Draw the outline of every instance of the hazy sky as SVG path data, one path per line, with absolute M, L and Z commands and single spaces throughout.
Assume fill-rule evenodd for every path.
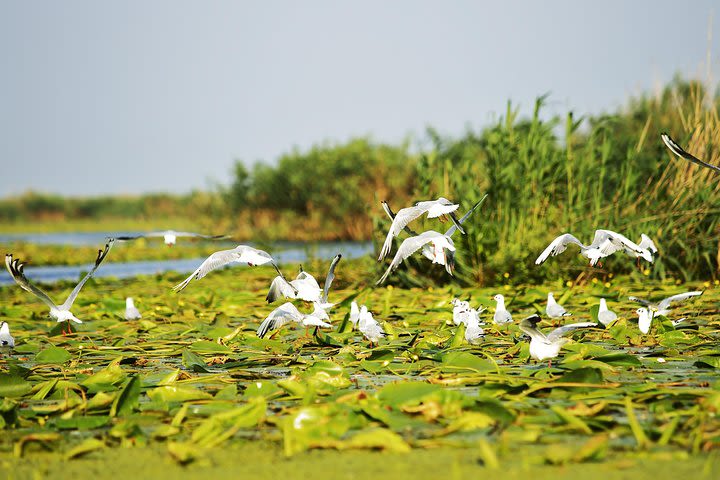
M 481 127 L 503 112 L 508 98 L 528 108 L 538 94 L 552 91 L 550 112 L 597 112 L 621 106 L 629 95 L 656 88 L 679 72 L 692 77 L 704 76 L 710 16 L 714 15 L 711 68 L 716 75 L 720 72 L 720 1 L 636 1 L 309 1 L 40 1 L 0 1 L 0 197 L 31 189 L 77 195 L 161 191 L 183 192 L 208 186 L 209 181 L 228 182 L 234 159 L 272 161 L 295 146 L 306 148 L 315 143 L 370 134 L 375 140 L 395 142 L 432 124 L 445 134 L 460 135 L 466 126 Z

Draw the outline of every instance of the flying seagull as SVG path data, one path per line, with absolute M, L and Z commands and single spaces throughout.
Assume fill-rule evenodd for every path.
M 639 316 L 639 320 L 640 329 L 644 334 L 649 331 L 650 325 L 654 317 L 659 316 L 666 316 L 670 311 L 670 307 L 672 303 L 681 302 L 703 294 L 703 291 L 690 291 L 665 298 L 657 302 L 653 302 L 630 295 L 629 300 L 642 304 L 645 308 L 639 308 L 636 312 Z
M 484 201 L 487 197 L 487 193 L 469 210 L 456 222 L 461 225 L 465 222 Z M 446 251 L 447 260 L 445 266 L 448 273 L 452 275 L 454 268 L 454 252 L 450 251 Z M 423 256 L 432 261 L 434 258 L 434 252 L 431 245 L 425 244 L 422 249 L 421 252 Z M 389 206 L 387 202 L 383 201 L 382 204 L 384 210 L 391 220 L 395 219 L 396 215 Z M 446 236 L 451 237 L 458 229 L 454 223 L 445 233 Z M 418 234 L 406 225 L 403 229 L 411 236 L 417 236 Z
M 581 242 L 574 236 L 568 233 L 563 234 L 555 238 L 538 257 L 535 262 L 536 266 L 542 264 L 551 256 L 555 256 L 565 251 L 568 245 L 573 244 L 580 246 L 581 254 L 590 260 L 590 265 L 593 266 L 601 259 L 621 250 L 632 255 L 646 259 L 648 261 L 652 261 L 652 256 L 650 252 L 621 234 L 609 230 L 597 229 L 594 238 L 590 245 L 586 245 Z
M 191 232 L 180 232 L 172 230 L 152 232 L 139 235 L 131 236 L 118 236 L 114 238 L 120 241 L 126 241 L 135 240 L 141 238 L 151 238 L 162 237 L 166 245 L 171 246 L 175 245 L 178 237 L 188 237 L 208 239 L 212 239 L 214 240 L 228 238 L 228 235 L 207 235 Z
M 289 283 L 282 274 L 278 271 L 279 275 L 272 280 L 266 299 L 267 303 L 273 303 L 282 297 L 318 303 L 321 308 L 327 309 L 333 306 L 328 300 L 328 296 L 329 290 L 335 277 L 335 268 L 343 256 L 338 253 L 333 259 L 327 273 L 323 289 L 321 290 L 317 280 L 310 274 L 301 270 L 297 277 Z
M 455 210 L 459 209 L 459 204 L 454 204 L 441 196 L 438 200 L 417 202 L 414 206 L 401 209 L 395 215 L 377 261 L 381 261 L 384 257 L 390 253 L 393 238 L 397 236 L 412 221 L 427 213 L 427 218 L 436 218 L 445 215 L 449 215 L 453 222 L 455 227 L 463 234 L 465 233 L 454 214 Z M 387 202 L 383 201 L 383 207 L 387 212 L 389 208 L 385 206 Z
M 182 282 L 172 289 L 177 292 L 181 291 L 193 280 L 197 280 L 201 279 L 214 270 L 232 263 L 245 263 L 249 266 L 257 266 L 270 263 L 282 277 L 276 262 L 267 252 L 245 245 L 239 245 L 232 249 L 219 251 L 212 254 L 189 276 Z
M 434 263 L 445 265 L 447 270 L 449 265 L 450 274 L 452 274 L 453 265 L 448 260 L 448 256 L 447 251 L 454 252 L 455 248 L 453 241 L 449 236 L 431 230 L 422 233 L 418 236 L 410 237 L 404 240 L 398 249 L 390 265 L 386 271 L 376 284 L 381 284 L 385 282 L 390 273 L 398 267 L 403 261 L 426 245 L 431 244 L 433 256 L 432 261 Z
M 315 303 L 313 312 L 309 314 L 303 314 L 291 302 L 286 302 L 271 312 L 261 324 L 257 331 L 257 336 L 262 339 L 269 331 L 278 329 L 291 322 L 300 323 L 306 327 L 313 326 L 327 328 L 331 328 L 332 325 L 322 320 L 329 320 L 327 313 L 319 304 Z
M 683 149 L 666 133 L 662 133 L 661 137 L 666 146 L 670 149 L 670 151 L 676 155 L 689 161 L 710 169 L 716 172 L 716 173 L 720 173 L 720 167 L 707 163 L 703 161 L 692 155 Z
M 26 277 L 23 271 L 25 264 L 18 259 L 13 259 L 12 254 L 6 254 L 5 261 L 6 267 L 15 281 L 23 289 L 33 294 L 37 297 L 50 308 L 50 317 L 54 319 L 58 322 L 72 321 L 79 324 L 83 322 L 71 314 L 70 310 L 81 289 L 98 268 L 105 258 L 113 245 L 114 240 L 110 239 L 103 250 L 98 250 L 98 254 L 94 266 L 90 271 L 74 288 L 63 304 L 57 305 L 49 298 L 47 294 L 31 283 Z
M 4 322 L 0 322 L 0 347 L 7 347 L 14 348 L 15 344 L 14 338 L 11 336 L 8 323 L 3 321 Z
M 536 314 L 528 317 L 522 320 L 519 325 L 520 330 L 527 334 L 531 339 L 529 352 L 531 357 L 536 360 L 541 361 L 548 359 L 548 367 L 551 367 L 551 359 L 557 357 L 561 348 L 568 340 L 563 336 L 579 328 L 587 328 L 596 326 L 596 324 L 591 322 L 583 322 L 566 325 L 555 329 L 546 335 L 537 329 L 537 324 L 541 321 L 541 317 Z
M 126 301 L 126 308 L 124 316 L 125 320 L 135 320 L 143 318 L 139 310 L 135 306 L 132 298 L 127 296 Z

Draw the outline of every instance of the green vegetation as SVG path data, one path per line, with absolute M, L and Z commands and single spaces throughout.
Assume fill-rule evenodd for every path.
M 689 316 L 678 328 L 660 318 L 648 336 L 639 333 L 628 294 L 657 297 L 680 291 L 673 282 L 645 281 L 640 284 L 627 277 L 567 286 L 560 281 L 546 285 L 467 289 L 454 286 L 426 289 L 368 288 L 362 276 L 370 261 L 341 262 L 330 298 L 339 304 L 330 313 L 335 328 L 306 336 L 303 329 L 288 325 L 271 338 L 257 339 L 255 329 L 273 307 L 263 301 L 273 270 L 265 267 L 215 272 L 178 295 L 169 291 L 182 275 L 170 274 L 124 280 L 91 280 L 77 300 L 74 313 L 84 321 L 73 335 L 61 335 L 59 326 L 47 320 L 47 307 L 15 285 L 0 288 L 0 321 L 10 322 L 17 348 L 0 353 L 0 434 L 1 469 L 36 474 L 64 460 L 71 471 L 131 457 L 141 447 L 160 454 L 151 458 L 141 454 L 137 464 L 152 472 L 169 462 L 188 466 L 191 473 L 207 463 L 252 465 L 260 448 L 258 475 L 265 475 L 273 457 L 289 457 L 284 464 L 310 476 L 314 459 L 334 470 L 372 457 L 346 450 L 386 450 L 384 473 L 431 457 L 446 460 L 456 475 L 499 469 L 501 478 L 515 478 L 531 469 L 542 475 L 558 474 L 554 466 L 591 465 L 592 479 L 625 468 L 638 473 L 649 463 L 666 465 L 662 473 L 654 466 L 644 473 L 679 474 L 691 465 L 708 478 L 716 476 L 720 426 L 716 419 L 720 404 L 720 316 L 714 307 L 720 299 L 720 289 L 708 288 L 700 300 L 678 307 L 672 317 Z M 473 304 L 493 305 L 488 297 L 501 290 L 515 319 L 543 309 L 545 295 L 551 289 L 579 322 L 593 319 L 600 296 L 621 316 L 613 326 L 577 332 L 552 367 L 532 362 L 516 324 L 505 327 L 486 326 L 486 338 L 478 347 L 465 344 L 462 329 L 452 326 L 452 297 L 472 298 Z M 390 334 L 375 349 L 351 330 L 346 317 L 352 298 L 367 305 Z M 144 317 L 138 321 L 123 321 L 124 297 L 133 296 Z M 49 296 L 63 298 L 74 282 L 50 285 Z M 305 269 L 321 273 L 327 262 L 312 262 Z M 315 456 L 309 450 L 339 450 Z

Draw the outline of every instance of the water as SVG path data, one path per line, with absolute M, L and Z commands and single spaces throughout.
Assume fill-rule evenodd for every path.
M 313 243 L 291 242 L 277 242 L 267 249 L 279 264 L 292 264 L 305 262 L 311 259 L 331 260 L 338 252 L 348 259 L 358 258 L 373 253 L 372 242 L 323 242 Z M 107 277 L 126 278 L 138 275 L 155 274 L 171 271 L 186 273 L 194 271 L 202 262 L 204 258 L 111 263 L 112 252 L 107 260 L 95 273 L 95 277 Z M 38 244 L 69 245 L 73 246 L 102 244 L 105 240 L 106 233 L 60 233 L 58 234 L 32 234 L 0 235 L 0 242 L 24 241 Z M 92 262 L 84 265 L 62 266 L 36 266 L 28 265 L 25 269 L 26 276 L 32 281 L 49 283 L 61 280 L 78 280 L 81 274 L 90 270 Z M 0 286 L 14 283 L 8 272 L 4 271 L 0 276 Z M 232 247 L 236 243 L 218 242 L 219 249 Z M 164 247 L 161 238 L 157 243 Z

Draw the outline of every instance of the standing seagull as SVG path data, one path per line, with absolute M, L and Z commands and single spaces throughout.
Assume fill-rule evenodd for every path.
M 469 302 L 460 300 L 455 298 L 450 302 L 453 306 L 453 323 L 457 326 L 461 324 L 465 324 L 470 313 L 472 309 Z
M 488 196 L 486 193 L 479 201 L 457 221 L 461 226 L 475 211 L 484 201 Z M 452 275 L 454 268 L 454 252 L 448 251 L 446 253 L 447 259 L 445 266 L 448 273 Z M 421 254 L 431 261 L 434 259 L 434 252 L 431 245 L 426 244 L 422 247 Z M 382 204 L 384 210 L 391 220 L 393 220 L 397 217 L 389 206 L 387 202 L 383 201 Z M 446 237 L 451 237 L 458 229 L 454 223 L 445 233 Z M 411 236 L 418 236 L 418 234 L 407 226 L 403 229 Z
M 12 254 L 6 254 L 5 261 L 6 267 L 15 281 L 25 290 L 33 294 L 37 297 L 50 308 L 50 317 L 54 319 L 59 323 L 61 322 L 72 321 L 79 324 L 83 322 L 70 313 L 70 309 L 83 286 L 93 275 L 105 258 L 110 250 L 114 240 L 110 239 L 103 250 L 98 250 L 98 254 L 94 266 L 90 271 L 74 288 L 63 304 L 57 305 L 41 290 L 30 282 L 25 276 L 23 271 L 25 264 L 18 259 L 13 259 Z
M 257 331 L 257 337 L 262 338 L 271 330 L 276 330 L 289 323 L 293 322 L 300 323 L 307 328 L 311 326 L 330 328 L 333 326 L 323 321 L 329 319 L 325 310 L 320 307 L 316 302 L 314 310 L 311 314 L 302 314 L 292 303 L 288 302 L 283 304 L 271 312 L 261 324 Z
M 11 336 L 8 323 L 3 321 L 4 322 L 0 322 L 0 347 L 7 347 L 14 348 L 15 344 L 14 338 Z
M 162 237 L 165 244 L 171 247 L 175 245 L 178 237 L 188 237 L 208 239 L 212 239 L 214 240 L 228 238 L 228 235 L 207 235 L 190 232 L 179 232 L 172 230 L 163 231 L 151 232 L 139 235 L 131 236 L 119 236 L 114 239 L 121 241 L 126 241 L 135 240 L 141 238 L 153 238 Z
M 360 309 L 357 323 L 359 331 L 364 335 L 366 339 L 370 341 L 371 345 L 378 343 L 380 339 L 385 338 L 385 333 L 382 327 L 373 317 L 364 304 Z
M 609 310 L 606 301 L 605 297 L 600 299 L 600 304 L 598 312 L 598 319 L 605 327 L 617 319 L 617 314 Z
M 551 367 L 551 359 L 557 357 L 562 346 L 566 343 L 569 339 L 563 338 L 566 334 L 576 329 L 593 327 L 597 324 L 590 322 L 583 322 L 566 325 L 555 329 L 546 335 L 537 329 L 537 325 L 542 319 L 536 314 L 523 319 L 520 323 L 519 328 L 531 338 L 529 353 L 532 358 L 536 360 L 541 361 L 548 359 L 548 367 Z
M 278 271 L 279 274 L 272 282 L 266 298 L 267 303 L 273 303 L 281 297 L 295 299 L 299 299 L 308 302 L 318 303 L 322 308 L 327 309 L 333 306 L 328 300 L 329 290 L 335 277 L 335 268 L 343 256 L 338 253 L 333 259 L 328 270 L 323 288 L 321 289 L 316 279 L 310 274 L 301 270 L 296 279 L 288 282 L 282 274 Z
M 135 306 L 132 298 L 127 296 L 126 301 L 126 308 L 124 316 L 125 320 L 136 320 L 142 318 L 142 316 L 138 309 Z
M 452 265 L 448 260 L 448 256 L 445 251 L 454 252 L 455 248 L 452 239 L 448 236 L 431 230 L 424 232 L 417 236 L 408 238 L 404 240 L 398 249 L 390 265 L 384 274 L 376 284 L 380 284 L 384 283 L 390 273 L 394 270 L 407 258 L 427 244 L 432 244 L 433 254 L 432 262 L 447 266 L 452 270 Z
M 435 218 L 444 215 L 449 215 L 455 226 L 461 233 L 465 233 L 460 224 L 454 215 L 454 211 L 459 208 L 459 204 L 454 204 L 445 198 L 441 197 L 433 201 L 425 201 L 417 202 L 414 206 L 401 209 L 394 218 L 378 259 L 380 261 L 390 253 L 393 238 L 397 236 L 409 223 L 425 214 L 430 218 Z M 387 202 L 383 201 L 383 208 L 388 211 Z
M 666 146 L 676 155 L 689 161 L 710 169 L 716 172 L 716 173 L 720 173 L 720 167 L 707 163 L 703 161 L 692 155 L 683 149 L 666 133 L 662 133 L 661 137 Z
M 573 315 L 569 312 L 555 300 L 552 291 L 548 295 L 546 310 L 546 314 L 552 319 L 558 319 L 567 316 Z
M 505 301 L 504 296 L 500 294 L 496 294 L 491 298 L 497 302 L 495 312 L 493 318 L 494 323 L 498 325 L 510 323 L 513 321 L 512 316 L 505 306 Z
M 254 266 L 263 265 L 269 263 L 281 274 L 274 259 L 266 252 L 246 245 L 239 245 L 233 249 L 219 251 L 212 254 L 189 276 L 182 282 L 172 289 L 177 292 L 181 291 L 193 280 L 199 280 L 215 269 L 222 267 L 231 263 L 245 263 L 249 266 Z
M 649 332 L 654 315 L 645 307 L 641 307 L 636 310 L 638 317 L 638 323 L 639 329 L 643 334 L 647 334 Z

